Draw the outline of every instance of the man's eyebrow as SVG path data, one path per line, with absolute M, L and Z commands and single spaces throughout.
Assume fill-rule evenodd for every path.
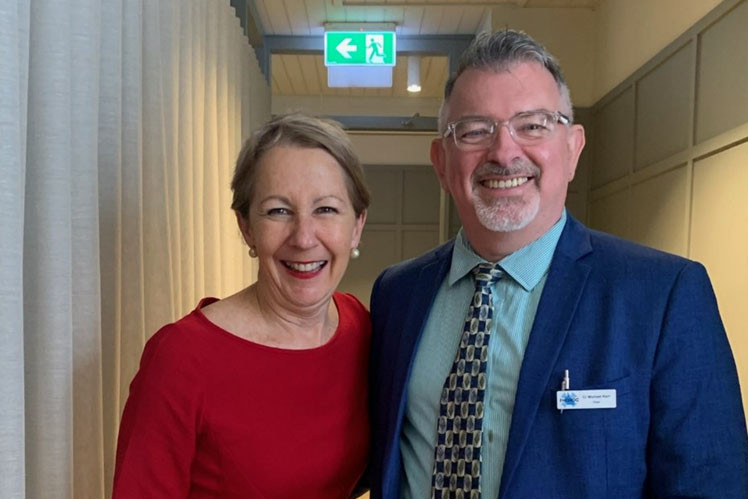
M 483 119 L 492 120 L 494 119 L 490 117 L 485 115 L 474 114 L 470 114 L 468 115 L 464 115 L 454 120 L 451 120 L 451 122 L 460 121 L 470 119 Z
M 473 114 L 467 114 L 469 115 L 464 115 L 454 120 L 449 121 L 453 122 L 460 121 L 470 119 L 485 119 L 495 121 L 493 117 L 485 115 Z M 527 114 L 532 113 L 543 113 L 554 112 L 544 108 L 536 108 L 532 109 L 522 110 L 513 114 L 509 119 L 519 115 Z

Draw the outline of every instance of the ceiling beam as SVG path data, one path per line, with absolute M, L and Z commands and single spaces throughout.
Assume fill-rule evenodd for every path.
M 437 7 L 454 6 L 458 7 L 473 6 L 481 6 L 488 7 L 509 4 L 513 4 L 518 5 L 523 3 L 527 3 L 528 0 L 494 0 L 489 2 L 477 0 L 472 0 L 462 1 L 458 0 L 428 1 L 411 1 L 405 0 L 395 1 L 397 0 L 389 1 L 384 0 L 374 1 L 367 0 L 363 1 L 349 0 L 342 0 L 342 5 L 346 7 Z M 333 0 L 333 3 L 340 3 L 341 0 Z
M 347 116 L 333 115 L 328 117 L 338 121 L 346 131 L 363 131 L 402 132 L 435 134 L 437 130 L 437 117 L 422 117 L 417 113 L 412 116 L 399 117 L 395 116 L 391 117 L 387 116 L 359 116 L 345 115 Z
M 230 0 L 230 4 L 234 9 L 250 45 L 254 50 L 261 71 L 270 85 L 270 80 L 269 63 L 266 59 L 267 54 L 263 49 L 264 39 L 259 16 L 254 1 L 248 0 Z
M 494 7 L 508 5 L 513 5 L 520 8 L 525 8 L 529 4 L 531 0 L 495 0 L 491 1 L 469 0 L 415 1 L 401 0 L 331 0 L 332 4 L 336 6 L 351 7 L 359 8 L 364 7 L 398 7 L 402 8 L 449 7 L 460 7 L 473 6 Z M 599 0 L 595 2 L 585 2 L 580 4 L 564 5 L 557 5 L 549 0 L 545 0 L 539 5 L 534 6 L 534 8 L 553 8 L 576 9 L 585 9 L 594 10 L 599 3 Z

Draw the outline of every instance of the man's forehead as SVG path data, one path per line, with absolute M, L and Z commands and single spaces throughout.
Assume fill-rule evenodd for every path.
M 474 68 L 468 68 L 456 79 L 452 95 L 459 91 L 460 87 L 464 86 L 469 83 L 475 83 L 478 81 L 495 80 L 523 82 L 531 81 L 549 85 L 557 89 L 557 84 L 552 74 L 547 68 L 537 61 L 520 61 L 507 65 L 503 65 L 496 67 Z
M 539 110 L 555 111 L 562 103 L 562 97 L 557 84 L 550 72 L 542 65 L 534 61 L 517 63 L 503 70 L 483 69 L 471 68 L 462 73 L 456 81 L 452 94 L 444 105 L 450 119 L 454 119 L 457 112 L 461 117 L 465 115 L 485 115 L 487 108 L 499 105 L 504 109 L 500 110 L 502 115 L 509 113 L 505 118 L 520 112 Z

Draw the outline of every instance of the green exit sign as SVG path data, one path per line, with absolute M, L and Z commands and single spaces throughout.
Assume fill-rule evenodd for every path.
M 325 66 L 394 66 L 396 62 L 396 40 L 395 33 L 387 31 L 382 32 L 338 31 L 327 31 L 324 36 Z

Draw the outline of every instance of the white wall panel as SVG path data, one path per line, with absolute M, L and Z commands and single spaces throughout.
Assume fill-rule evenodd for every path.
M 594 160 L 594 166 L 591 171 L 591 187 L 596 188 L 627 175 L 631 170 L 633 158 L 634 109 L 633 90 L 629 88 L 597 110 L 594 120 L 595 131 L 593 148 Z
M 748 24 L 748 2 L 743 2 L 703 33 L 700 38 L 700 63 L 698 79 L 696 141 L 699 142 L 717 135 L 748 121 L 748 99 L 745 94 L 748 87 Z
M 684 150 L 689 146 L 689 138 L 691 119 L 694 64 L 694 54 L 692 44 L 688 43 L 651 72 L 637 82 L 636 121 L 636 162 L 634 168 L 639 169 Z
M 748 317 L 746 310 L 748 302 L 748 210 L 746 206 L 746 194 L 748 190 L 748 143 L 737 146 L 698 162 L 694 165 L 693 182 L 693 198 L 690 252 L 691 257 L 705 264 L 712 280 L 718 300 L 722 316 L 737 362 L 743 389 L 743 405 L 748 408 Z
M 589 223 L 592 228 L 598 230 L 610 233 L 624 238 L 631 239 L 630 192 L 626 189 L 592 201 L 588 215 Z
M 687 167 L 684 165 L 666 173 L 646 180 L 632 187 L 631 217 L 632 237 L 637 242 L 668 252 L 686 256 L 687 252 L 688 225 L 687 220 L 687 209 L 689 204 L 688 179 Z

